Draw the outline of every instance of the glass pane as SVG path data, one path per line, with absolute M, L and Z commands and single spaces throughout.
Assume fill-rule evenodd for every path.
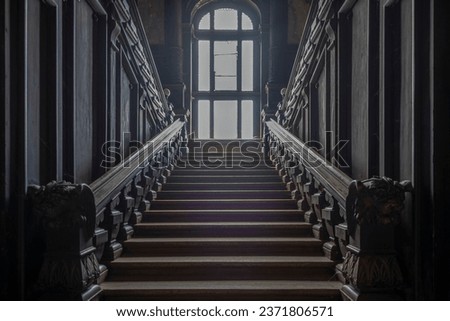
M 242 30 L 250 30 L 254 29 L 253 24 L 249 17 L 245 14 L 243 12 L 242 17 Z
M 240 138 L 248 139 L 253 138 L 253 118 L 254 110 L 253 101 L 242 101 L 242 118 L 241 131 L 242 137 Z
M 237 65 L 237 41 L 218 41 L 214 43 L 214 51 L 215 85 L 215 90 L 237 90 L 237 81 L 236 77 Z
M 238 112 L 237 105 L 237 101 L 214 101 L 214 138 L 219 139 L 233 139 L 237 138 L 238 134 L 237 127 L 238 126 L 237 122 Z
M 218 9 L 214 11 L 215 16 L 214 17 L 214 29 L 217 30 L 236 30 L 238 29 L 238 25 L 237 10 L 233 9 L 225 8 L 221 8 L 223 9 Z
M 210 101 L 200 100 L 198 104 L 198 138 L 203 139 L 210 138 Z
M 199 41 L 198 44 L 199 49 L 198 62 L 199 73 L 198 86 L 199 91 L 210 91 L 210 41 Z
M 242 91 L 253 91 L 253 57 L 254 59 L 253 52 L 253 41 L 243 41 L 242 44 Z
M 205 15 L 201 18 L 201 19 L 199 23 L 199 27 L 197 27 L 201 30 L 209 30 L 210 28 L 210 15 L 209 13 Z

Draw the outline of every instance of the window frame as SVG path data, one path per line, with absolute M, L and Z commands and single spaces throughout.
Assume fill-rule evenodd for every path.
M 192 127 L 196 138 L 198 138 L 198 109 L 199 101 L 209 101 L 210 111 L 210 130 L 209 138 L 214 138 L 214 101 L 224 100 L 227 101 L 233 100 L 237 101 L 238 114 L 237 125 L 238 139 L 242 139 L 243 126 L 242 121 L 242 101 L 253 101 L 253 137 L 259 137 L 260 133 L 260 128 L 259 116 L 261 108 L 261 42 L 260 19 L 258 13 L 244 4 L 227 4 L 213 3 L 204 6 L 198 10 L 192 22 L 192 40 L 191 44 L 192 56 L 192 96 L 193 100 L 192 107 Z M 215 90 L 214 44 L 219 41 L 237 41 L 236 90 Z M 242 45 L 243 41 L 253 41 L 253 89 L 242 91 Z M 209 72 L 209 91 L 203 91 L 199 90 L 199 41 L 209 41 L 209 57 L 210 61 Z M 238 23 L 237 30 L 214 30 L 214 11 L 219 9 L 231 9 L 237 11 L 238 19 Z M 210 17 L 209 30 L 199 29 L 199 25 L 202 18 L 209 13 Z M 253 25 L 253 29 L 242 29 L 242 20 L 243 14 L 249 17 Z

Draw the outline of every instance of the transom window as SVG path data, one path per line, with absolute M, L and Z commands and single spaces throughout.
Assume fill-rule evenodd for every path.
M 193 44 L 193 113 L 193 130 L 197 138 L 204 139 L 214 138 L 219 139 L 252 138 L 259 135 L 260 77 L 260 59 L 259 24 L 255 16 L 241 7 L 222 7 L 210 5 L 207 9 L 198 14 L 194 21 Z

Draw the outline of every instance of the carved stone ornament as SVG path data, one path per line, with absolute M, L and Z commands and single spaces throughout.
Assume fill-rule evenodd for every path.
M 353 181 L 350 185 L 346 203 L 346 213 L 348 226 L 350 235 L 354 236 L 357 224 L 361 225 L 368 224 L 382 225 L 397 224 L 399 221 L 400 214 L 404 207 L 405 193 L 412 190 L 412 184 L 408 181 L 398 182 L 386 177 L 373 177 L 373 178 L 361 181 Z
M 402 273 L 395 255 L 373 255 L 361 256 L 348 251 L 343 262 L 342 270 L 348 283 L 361 289 L 366 288 L 370 288 L 374 289 L 379 288 L 394 288 L 402 285 L 403 281 Z
M 403 283 L 402 273 L 395 252 L 395 225 L 399 223 L 401 212 L 404 208 L 405 192 L 413 191 L 410 181 L 398 182 L 386 177 L 376 177 L 361 181 L 354 181 L 350 184 L 346 204 L 346 212 L 350 243 L 347 247 L 348 251 L 344 259 L 342 270 L 347 285 L 340 291 L 346 294 L 345 297 L 355 299 L 366 297 L 370 299 L 377 293 L 378 297 L 396 292 Z
M 92 192 L 88 185 L 82 184 L 74 184 L 63 181 L 59 182 L 53 181 L 45 186 L 31 186 L 29 190 L 29 194 L 31 198 L 34 213 L 41 222 L 46 230 L 59 230 L 71 228 L 83 228 L 87 235 L 93 235 L 95 228 L 96 211 L 95 208 L 95 200 Z
M 85 292 L 99 286 L 93 285 L 100 273 L 99 266 L 92 243 L 96 222 L 96 209 L 94 196 L 88 185 L 54 181 L 45 186 L 31 186 L 28 193 L 34 216 L 39 222 L 46 240 L 45 258 L 40 271 L 39 278 L 36 288 L 39 297 L 47 299 L 67 299 L 71 300 L 82 299 Z

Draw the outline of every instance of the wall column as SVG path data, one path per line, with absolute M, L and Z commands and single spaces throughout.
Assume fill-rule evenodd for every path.
M 183 81 L 183 58 L 182 35 L 182 0 L 165 0 L 166 24 L 165 28 L 166 32 L 166 67 L 167 76 L 165 78 L 167 82 L 163 86 L 169 89 L 171 93 L 169 100 L 175 107 L 175 114 L 184 114 L 185 106 L 184 95 L 186 87 Z
M 269 44 L 269 79 L 266 89 L 268 109 L 268 114 L 274 114 L 276 111 L 276 107 L 282 98 L 280 94 L 281 89 L 286 86 L 285 67 L 285 55 L 284 51 L 286 47 L 287 31 L 286 27 L 287 15 L 287 5 L 286 0 L 270 0 L 270 21 Z

